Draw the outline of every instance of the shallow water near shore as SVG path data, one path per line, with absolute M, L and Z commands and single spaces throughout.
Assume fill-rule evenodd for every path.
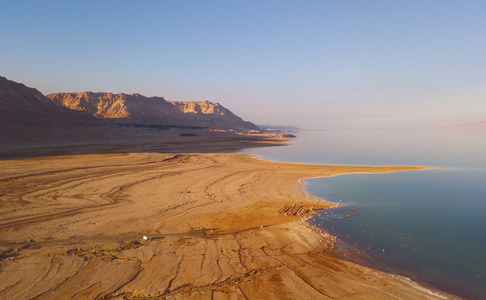
M 356 174 L 325 178 L 308 179 L 307 191 L 311 194 L 330 201 L 343 203 L 341 207 L 325 211 L 309 221 L 340 237 L 342 253 L 352 260 L 378 267 L 390 272 L 402 274 L 449 292 L 471 299 L 482 299 L 486 293 L 486 157 L 486 131 L 469 131 L 454 129 L 436 129 L 432 130 L 371 130 L 299 131 L 291 146 L 250 149 L 245 153 L 253 153 L 264 159 L 292 162 L 363 165 L 418 165 L 436 167 L 440 169 L 386 174 Z

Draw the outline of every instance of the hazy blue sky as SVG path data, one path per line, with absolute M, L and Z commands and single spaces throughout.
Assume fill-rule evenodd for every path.
M 447 124 L 486 120 L 486 1 L 240 1 L 0 1 L 0 75 L 36 88 L 45 94 L 56 92 L 95 91 L 138 93 L 148 96 L 162 96 L 170 100 L 207 100 L 219 102 L 245 119 L 258 124 L 287 124 L 308 128 L 374 127 Z

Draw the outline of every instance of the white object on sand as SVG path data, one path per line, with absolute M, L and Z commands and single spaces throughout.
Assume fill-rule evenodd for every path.
M 149 237 L 144 235 L 143 238 L 143 240 L 149 240 Z

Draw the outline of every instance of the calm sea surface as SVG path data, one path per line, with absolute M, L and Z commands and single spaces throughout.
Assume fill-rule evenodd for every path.
M 322 211 L 321 215 L 310 220 L 340 238 L 339 249 L 352 260 L 410 277 L 416 280 L 471 299 L 486 299 L 486 131 L 472 131 L 453 129 L 415 130 L 359 130 L 299 131 L 291 146 L 249 149 L 244 152 L 255 154 L 265 159 L 288 162 L 365 165 L 417 165 L 437 167 L 441 169 L 385 174 L 357 174 L 307 180 L 307 189 L 309 193 L 330 201 L 343 203 L 341 207 L 332 210 Z

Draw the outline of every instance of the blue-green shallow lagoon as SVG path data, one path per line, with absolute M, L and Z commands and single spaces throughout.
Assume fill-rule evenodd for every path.
M 310 220 L 340 238 L 339 248 L 353 260 L 392 272 L 402 274 L 419 281 L 470 299 L 486 299 L 486 132 L 441 129 L 437 130 L 312 131 L 300 131 L 291 146 L 254 149 L 247 151 L 266 159 L 285 161 L 314 163 L 369 165 L 420 165 L 436 167 L 440 169 L 384 174 L 355 174 L 307 180 L 307 189 L 309 193 L 330 201 L 343 203 L 341 207 L 327 211 L 322 211 L 320 215 Z

